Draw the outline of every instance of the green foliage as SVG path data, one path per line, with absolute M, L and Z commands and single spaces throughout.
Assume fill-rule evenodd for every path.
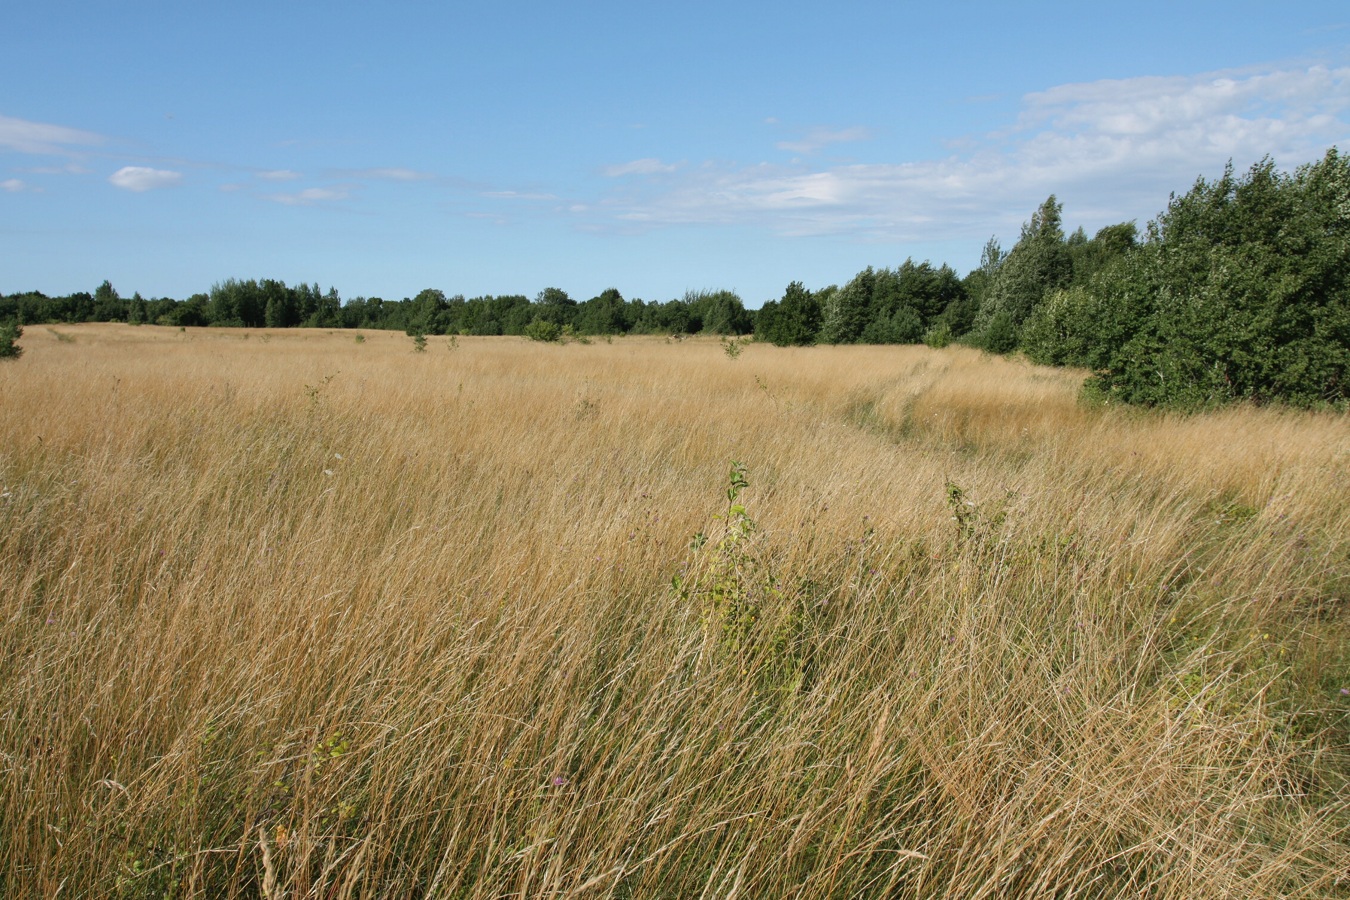
M 899 268 L 874 270 L 870 267 L 859 274 L 841 289 L 836 290 L 821 299 L 822 318 L 818 340 L 828 343 L 914 344 L 923 340 L 925 333 L 967 301 L 967 290 L 951 268 L 945 265 L 935 268 L 928 262 L 918 263 L 908 258 Z M 948 320 L 947 331 L 953 330 Z
M 951 327 L 946 320 L 939 320 L 925 332 L 922 339 L 924 344 L 935 349 L 939 349 L 949 346 L 955 338 Z
M 535 317 L 525 329 L 524 336 L 533 341 L 548 342 L 558 342 L 562 338 L 563 328 L 556 323 L 541 317 Z
M 1076 285 L 1066 290 L 1055 291 L 1039 304 L 1024 324 L 1021 335 L 1021 347 L 1034 362 L 1050 365 L 1091 366 L 1096 358 L 1095 350 L 1098 340 L 1102 309 L 1095 293 L 1083 286 Z
M 818 297 L 805 289 L 801 282 L 795 281 L 788 285 L 781 300 L 767 302 L 761 309 L 755 320 L 755 335 L 757 339 L 773 343 L 779 346 L 803 346 L 815 343 L 822 322 L 822 309 Z
M 749 337 L 744 337 L 733 339 L 724 335 L 721 340 L 721 345 L 724 352 L 728 358 L 734 360 L 738 359 L 743 351 L 745 346 L 749 341 Z
M 8 321 L 0 323 L 0 359 L 18 359 L 24 350 L 15 343 L 22 336 L 23 328 L 15 321 Z
M 1009 353 L 1016 348 L 1018 341 L 1018 328 L 1014 313 L 1006 308 L 999 310 L 986 319 L 973 342 L 979 347 L 992 353 Z
M 691 322 L 691 331 L 700 331 L 705 334 L 728 335 L 750 334 L 753 330 L 753 319 L 745 308 L 741 299 L 735 292 L 727 290 L 712 291 L 687 291 L 683 299 L 688 309 Z
M 122 321 L 126 319 L 126 310 L 122 300 L 109 281 L 105 280 L 96 290 L 93 296 L 93 309 L 91 318 L 95 321 Z
M 574 300 L 564 291 L 555 287 L 549 287 L 540 292 L 536 297 L 534 303 L 535 317 L 560 327 L 564 325 L 573 323 L 578 313 L 578 303 Z
M 1105 326 L 1096 343 L 1101 347 L 1096 388 L 1105 396 L 1134 403 L 1199 409 L 1241 399 L 1259 403 L 1276 400 L 1296 405 L 1345 404 L 1350 400 L 1350 165 L 1333 147 L 1322 160 L 1290 175 L 1277 172 L 1271 159 L 1262 160 L 1240 179 L 1229 169 L 1215 182 L 1200 179 L 1188 194 L 1173 199 L 1128 267 L 1093 283 Z
M 952 519 L 955 524 L 957 546 L 976 554 L 986 554 L 996 548 L 1008 516 L 1008 506 L 1017 495 L 1010 491 L 998 501 L 979 505 L 969 499 L 965 490 L 952 481 L 947 481 L 945 485 L 946 502 L 952 513 Z
M 610 288 L 579 306 L 573 324 L 577 332 L 584 334 L 599 335 L 623 334 L 630 329 L 629 308 L 619 291 L 614 288 Z
M 1008 352 L 1017 346 L 1019 328 L 1047 293 L 1069 286 L 1073 272 L 1073 261 L 1061 227 L 1061 206 L 1052 194 L 1023 227 L 1021 237 L 1007 257 L 999 262 L 973 324 L 973 343 L 992 352 Z
M 874 344 L 914 344 L 920 342 L 924 332 L 923 321 L 919 312 L 911 306 L 902 306 L 890 312 L 881 314 L 869 321 L 859 338 L 859 343 Z
M 819 338 L 821 342 L 835 344 L 855 343 L 861 338 L 868 321 L 868 314 L 872 301 L 872 295 L 877 276 L 872 267 L 868 267 L 835 293 L 823 304 L 821 329 Z
M 704 631 L 704 657 L 710 665 L 730 667 L 741 676 L 750 678 L 765 697 L 787 697 L 801 689 L 805 671 L 804 631 L 807 617 L 801 603 L 785 593 L 767 550 L 758 543 L 759 527 L 739 500 L 749 484 L 745 466 L 733 460 L 729 469 L 725 512 L 714 517 L 721 522 L 720 533 L 713 537 L 702 531 L 691 540 L 693 556 L 681 575 L 672 577 L 672 588 L 681 600 L 696 606 Z
M 449 303 L 442 291 L 428 288 L 421 291 L 413 299 L 409 325 L 410 333 L 433 334 L 444 334 L 449 326 Z
M 420 332 L 415 332 L 411 335 L 413 339 L 415 352 L 421 353 L 426 351 L 427 341 L 426 335 Z

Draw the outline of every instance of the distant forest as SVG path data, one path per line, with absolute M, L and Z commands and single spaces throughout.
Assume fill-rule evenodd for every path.
M 685 334 L 748 335 L 777 345 L 959 343 L 998 353 L 1021 352 L 1038 363 L 1083 367 L 1094 372 L 1084 390 L 1102 399 L 1195 410 L 1238 400 L 1346 408 L 1350 403 L 1350 166 L 1334 147 L 1320 161 L 1283 174 L 1266 158 L 1239 177 L 1230 166 L 1216 181 L 1200 179 L 1141 232 L 1133 221 L 1105 227 L 1090 237 L 1081 229 L 1065 234 L 1061 206 L 1053 194 L 1031 215 L 1015 245 L 1005 252 L 995 238 L 985 245 L 979 267 L 962 277 L 948 266 L 907 260 L 896 268 L 865 269 L 846 283 L 812 291 L 794 280 L 779 298 L 751 311 L 733 291 L 696 291 L 662 303 L 626 299 L 613 287 L 581 303 L 559 288 L 547 288 L 532 299 L 519 295 L 465 297 L 430 288 L 403 300 L 357 297 L 343 302 L 335 289 L 273 280 L 227 280 L 187 299 L 122 297 L 107 280 L 91 293 L 52 298 L 36 291 L 0 297 L 0 326 L 13 338 L 25 324 L 115 321 L 180 326 L 361 328 L 402 330 L 411 335 L 522 335 L 547 341 L 564 335 Z

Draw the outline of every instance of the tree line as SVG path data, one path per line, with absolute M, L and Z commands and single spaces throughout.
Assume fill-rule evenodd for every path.
M 1089 237 L 1081 227 L 1065 235 L 1061 205 L 1053 194 L 1033 212 L 1010 251 L 990 238 L 977 268 L 961 277 L 951 267 L 908 259 L 896 268 L 866 269 L 844 284 L 812 291 L 794 280 L 781 297 L 750 311 L 732 290 L 702 290 L 660 303 L 626 299 L 613 287 L 583 302 L 552 286 L 531 299 L 521 295 L 465 297 L 431 289 L 398 301 L 359 297 L 343 302 L 335 289 L 270 280 L 227 280 L 185 300 L 124 298 L 106 281 L 92 292 L 50 298 L 36 291 L 0 297 L 0 319 L 13 334 L 24 323 L 107 321 L 185 326 L 368 328 L 402 330 L 409 334 L 522 335 L 547 340 L 560 335 L 689 334 L 748 335 L 777 345 L 959 343 L 997 353 L 1021 352 L 1038 363 L 1091 369 L 1085 390 L 1100 397 L 1144 405 L 1201 408 L 1237 400 L 1346 407 L 1350 398 L 1350 166 L 1334 147 L 1318 162 L 1282 174 L 1267 157 L 1239 177 L 1230 166 L 1213 182 L 1200 178 L 1141 232 L 1134 221 L 1110 225 Z
M 362 328 L 406 331 L 411 334 L 524 335 L 532 322 L 541 321 L 590 335 L 653 334 L 750 334 L 754 328 L 754 315 L 733 291 L 692 291 L 668 303 L 625 300 L 617 289 L 611 288 L 581 303 L 559 288 L 548 287 L 532 300 L 522 295 L 481 296 L 469 299 L 431 288 L 397 302 L 360 296 L 343 302 L 335 288 L 324 292 L 317 284 L 288 286 L 282 281 L 229 279 L 187 299 L 122 297 L 107 280 L 94 291 L 54 297 L 33 291 L 0 297 L 0 321 L 24 324 L 98 322 L 120 322 L 186 327 L 209 326 L 256 328 Z

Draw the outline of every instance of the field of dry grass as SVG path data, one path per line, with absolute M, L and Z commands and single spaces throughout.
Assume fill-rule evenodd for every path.
M 30 326 L 21 358 L 0 368 L 0 896 L 21 897 L 1209 897 L 1350 897 L 1350 421 L 1344 416 L 1246 408 L 1187 418 L 1078 404 L 1078 376 L 958 349 L 750 346 L 734 360 L 714 341 L 635 339 L 555 346 L 510 339 L 433 338 L 423 354 L 402 334 L 157 329 L 116 326 Z

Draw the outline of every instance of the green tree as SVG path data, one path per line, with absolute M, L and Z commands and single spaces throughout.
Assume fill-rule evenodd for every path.
M 1288 402 L 1300 406 L 1350 403 L 1350 166 L 1334 147 L 1319 162 L 1304 166 L 1291 175 L 1278 172 L 1268 157 L 1237 178 L 1230 165 L 1217 181 L 1198 180 L 1189 193 L 1171 200 L 1167 210 L 1149 228 L 1149 237 L 1119 276 L 1093 282 L 1103 310 L 1100 344 L 1104 349 L 1096 386 L 1107 395 L 1130 402 L 1197 408 L 1237 400 Z
M 282 328 L 295 326 L 300 321 L 295 292 L 287 288 L 283 282 L 267 279 L 259 285 L 263 297 L 264 315 L 264 325 L 269 328 Z
M 1108 266 L 1134 249 L 1138 244 L 1138 227 L 1132 221 L 1104 227 L 1099 230 L 1094 238 L 1087 240 L 1080 228 L 1066 245 L 1070 253 L 1072 264 L 1072 282 L 1076 285 L 1082 285 Z
M 143 324 L 149 321 L 149 307 L 147 301 L 136 291 L 127 303 L 127 320 L 129 324 Z
M 579 304 L 560 288 L 548 287 L 541 291 L 535 298 L 535 308 L 532 318 L 536 317 L 559 326 L 574 324 L 578 311 Z
M 406 327 L 408 334 L 443 334 L 447 332 L 449 305 L 447 298 L 441 290 L 428 288 L 421 291 L 412 299 L 409 323 Z
M 1020 239 L 1005 259 L 999 263 L 977 312 L 972 327 L 973 343 L 993 352 L 1006 352 L 1016 348 L 1020 327 L 1046 295 L 1069 286 L 1073 273 L 1072 257 L 1062 231 L 1061 206 L 1052 194 L 1023 227 Z
M 822 322 L 818 339 L 823 343 L 838 344 L 855 343 L 860 339 L 869 320 L 873 291 L 877 277 L 871 266 L 857 275 L 842 288 L 830 295 L 822 304 Z
M 768 341 L 780 346 L 815 344 L 822 320 L 822 311 L 819 301 L 799 280 L 789 283 L 780 300 L 766 303 L 756 321 L 755 330 L 757 339 Z
M 123 321 L 127 320 L 127 311 L 124 303 L 109 281 L 105 280 L 94 292 L 92 316 L 93 320 L 102 322 Z
M 627 315 L 628 309 L 627 304 L 617 288 L 608 288 L 599 295 L 579 305 L 573 323 L 578 333 L 598 335 L 615 335 L 625 333 L 628 329 Z
M 256 280 L 243 281 L 231 278 L 212 286 L 207 311 L 207 324 L 225 327 L 264 327 L 266 323 L 266 299 L 262 289 Z
M 732 290 L 687 290 L 682 300 L 688 311 L 689 320 L 688 331 L 706 334 L 727 335 L 749 334 L 753 329 L 753 318 L 745 308 L 739 295 Z

